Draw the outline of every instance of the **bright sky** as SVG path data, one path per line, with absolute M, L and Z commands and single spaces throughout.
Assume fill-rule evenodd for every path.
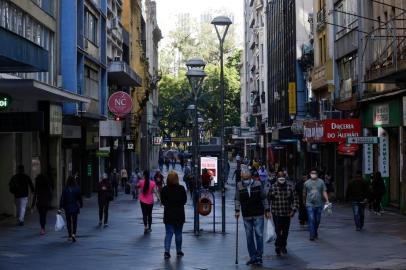
M 244 0 L 155 0 L 157 4 L 157 17 L 159 26 L 162 31 L 164 38 L 167 36 L 170 31 L 174 28 L 176 15 L 180 13 L 190 13 L 192 17 L 194 17 L 200 20 L 200 15 L 206 11 L 215 10 L 221 10 L 225 9 L 233 13 L 235 21 L 234 27 L 236 27 L 235 31 L 238 38 L 242 38 L 243 34 L 243 10 Z M 213 14 L 216 15 L 224 15 L 222 14 Z

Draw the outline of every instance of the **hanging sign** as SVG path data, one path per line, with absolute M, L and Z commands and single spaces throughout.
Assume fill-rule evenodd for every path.
M 359 119 L 327 119 L 323 121 L 324 131 L 324 142 L 335 142 L 342 143 L 346 142 L 346 137 L 357 137 L 361 136 L 361 123 Z
M 209 173 L 212 177 L 211 186 L 216 185 L 218 182 L 218 162 L 217 157 L 201 157 L 200 162 L 201 174 L 203 173 L 203 169 L 207 169 Z
M 378 134 L 380 138 L 379 151 L 379 168 L 378 168 L 381 173 L 382 177 L 389 177 L 389 139 L 387 134 L 385 130 L 381 128 L 378 129 Z
M 132 108 L 132 99 L 130 95 L 122 91 L 118 91 L 118 92 L 113 93 L 110 97 L 108 101 L 108 107 L 111 113 L 112 112 L 115 116 L 119 117 L 122 117 L 126 115 L 131 112 Z
M 304 121 L 303 124 L 303 129 L 304 139 L 308 142 L 322 142 L 324 133 L 324 129 L 322 121 Z
M 356 152 L 359 150 L 360 146 L 356 144 L 352 144 L 340 143 L 338 146 L 338 154 L 343 155 L 351 156 L 355 156 Z

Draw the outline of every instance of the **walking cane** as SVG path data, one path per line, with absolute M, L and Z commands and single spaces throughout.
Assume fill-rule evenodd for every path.
M 238 245 L 239 231 L 239 220 L 240 219 L 236 218 L 236 253 L 235 264 L 238 264 L 238 249 L 239 243 Z

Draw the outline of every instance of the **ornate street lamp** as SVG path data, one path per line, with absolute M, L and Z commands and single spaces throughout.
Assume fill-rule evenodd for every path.
M 194 194 L 194 231 L 195 235 L 199 235 L 200 230 L 199 225 L 198 200 L 200 186 L 199 175 L 198 145 L 199 138 L 198 121 L 197 109 L 198 103 L 198 95 L 202 86 L 206 74 L 204 71 L 205 64 L 203 60 L 195 58 L 190 60 L 186 63 L 188 70 L 186 75 L 191 86 L 194 100 L 194 105 L 189 105 L 188 110 L 194 109 L 194 121 L 192 141 L 193 147 L 193 156 L 192 169 L 194 176 L 195 183 Z
M 220 75 L 220 81 L 221 103 L 221 120 L 220 124 L 221 128 L 221 146 L 220 169 L 221 190 L 222 194 L 222 231 L 223 235 L 226 231 L 225 226 L 226 221 L 225 212 L 225 179 L 224 168 L 225 170 L 224 161 L 225 157 L 224 134 L 224 58 L 223 54 L 224 48 L 224 41 L 230 26 L 232 22 L 229 17 L 223 16 L 218 16 L 213 19 L 211 23 L 214 25 L 219 40 L 220 46 L 220 64 L 221 68 Z

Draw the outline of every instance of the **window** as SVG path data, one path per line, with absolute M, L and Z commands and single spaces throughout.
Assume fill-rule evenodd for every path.
M 94 44 L 97 45 L 98 43 L 98 34 L 97 36 L 98 30 L 98 23 L 97 19 L 93 14 L 88 11 L 86 11 L 85 21 L 86 19 L 85 26 L 85 34 L 86 38 Z
M 86 65 L 84 69 L 85 81 L 85 88 L 84 95 L 97 100 L 99 99 L 99 72 L 87 66 Z
M 343 98 L 349 98 L 352 96 L 353 90 L 353 86 L 356 86 L 358 82 L 358 71 L 357 67 L 358 59 L 356 54 L 352 54 L 354 55 L 350 55 L 343 58 L 339 61 L 339 66 L 340 88 L 340 97 Z

